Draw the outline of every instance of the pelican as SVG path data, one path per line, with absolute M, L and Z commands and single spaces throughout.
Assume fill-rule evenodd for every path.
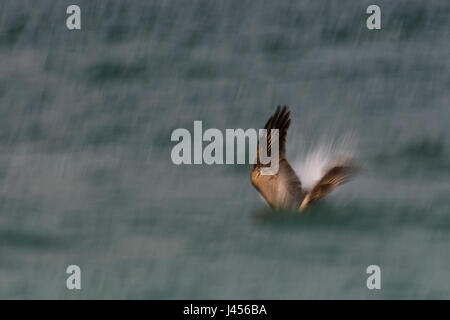
M 303 189 L 300 180 L 286 158 L 286 148 L 285 148 L 287 132 L 291 122 L 290 115 L 290 109 L 286 106 L 278 106 L 275 113 L 270 117 L 264 128 L 267 130 L 267 150 L 270 150 L 271 139 L 271 129 L 278 129 L 279 141 L 279 168 L 276 174 L 268 175 L 261 174 L 261 169 L 270 165 L 261 163 L 259 153 L 260 149 L 259 144 L 261 141 L 261 136 L 258 142 L 256 160 L 251 169 L 250 178 L 252 184 L 257 190 L 268 205 L 274 210 L 283 209 L 297 210 L 302 212 L 313 203 L 333 191 L 339 186 L 353 178 L 359 171 L 359 167 L 353 159 L 345 158 L 341 159 L 333 164 L 310 190 Z

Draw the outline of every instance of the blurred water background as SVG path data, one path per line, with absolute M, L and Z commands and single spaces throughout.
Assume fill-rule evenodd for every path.
M 450 108 L 450 37 L 449 28 L 450 4 L 448 0 L 348 1 L 218 1 L 103 1 L 1 0 L 0 13 L 0 298 L 137 298 L 212 298 L 299 299 L 322 298 L 450 298 Z M 355 153 L 367 169 L 363 175 L 312 208 L 303 216 L 289 214 L 269 215 L 249 180 L 249 166 L 175 166 L 171 161 L 171 132 L 178 127 L 193 130 L 193 120 L 202 120 L 204 128 L 261 128 L 278 103 L 292 108 L 292 122 L 287 141 L 288 158 L 295 162 L 320 140 L 351 134 L 355 142 Z M 67 291 L 65 270 L 70 263 L 82 267 L 82 291 Z M 382 9 L 382 31 L 369 31 L 366 27 L 366 7 L 377 3 Z M 369 291 L 366 287 L 366 267 L 374 263 L 382 267 L 382 290 Z M 81 7 L 82 31 L 68 31 L 65 24 L 67 5 L 77 4 Z

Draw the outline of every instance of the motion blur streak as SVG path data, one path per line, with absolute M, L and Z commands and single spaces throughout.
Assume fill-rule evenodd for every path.
M 75 1 L 81 8 L 82 30 L 70 31 L 66 29 L 66 9 L 73 1 L 1 0 L 0 13 L 0 298 L 345 298 L 450 298 L 450 251 L 450 129 L 450 36 L 449 31 L 450 1 L 376 0 L 382 11 L 382 30 L 366 29 L 366 8 L 375 1 L 173 1 Z M 170 159 L 170 133 L 176 128 L 187 128 L 197 119 L 210 128 L 259 128 L 278 104 L 288 104 L 292 111 L 292 125 L 287 136 L 288 159 L 304 159 L 305 155 L 294 153 L 300 143 L 306 151 L 325 135 L 340 137 L 353 132 L 358 139 L 354 150 L 366 169 L 365 173 L 311 208 L 306 215 L 268 215 L 248 179 L 249 165 L 221 166 L 175 166 Z M 67 265 L 79 264 L 82 274 L 82 291 L 68 291 L 65 286 Z M 372 264 L 381 266 L 383 290 L 369 291 L 366 287 L 366 267 Z

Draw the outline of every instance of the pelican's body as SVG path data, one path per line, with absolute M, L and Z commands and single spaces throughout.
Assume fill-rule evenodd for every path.
M 270 133 L 272 129 L 279 129 L 279 169 L 277 173 L 272 175 L 265 175 L 261 174 L 261 169 L 268 166 L 261 163 L 259 159 L 259 144 L 258 147 L 256 164 L 253 165 L 250 176 L 251 182 L 261 195 L 267 204 L 273 209 L 290 209 L 302 211 L 307 208 L 309 204 L 321 198 L 333 190 L 338 186 L 347 181 L 358 171 L 358 168 L 352 160 L 347 159 L 332 166 L 323 176 L 310 191 L 302 189 L 302 185 L 300 180 L 290 165 L 286 158 L 285 146 L 287 131 L 290 125 L 290 111 L 285 105 L 282 109 L 279 105 L 276 111 L 268 121 L 265 127 L 268 133 L 267 141 L 268 145 L 267 147 L 270 151 Z

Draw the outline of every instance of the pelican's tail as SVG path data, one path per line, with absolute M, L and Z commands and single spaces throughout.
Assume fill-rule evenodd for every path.
M 361 167 L 352 160 L 346 160 L 341 162 L 341 163 L 330 168 L 325 174 L 306 195 L 301 204 L 298 211 L 302 211 L 306 208 L 312 203 L 320 199 L 335 189 L 342 184 L 348 181 L 361 171 Z

